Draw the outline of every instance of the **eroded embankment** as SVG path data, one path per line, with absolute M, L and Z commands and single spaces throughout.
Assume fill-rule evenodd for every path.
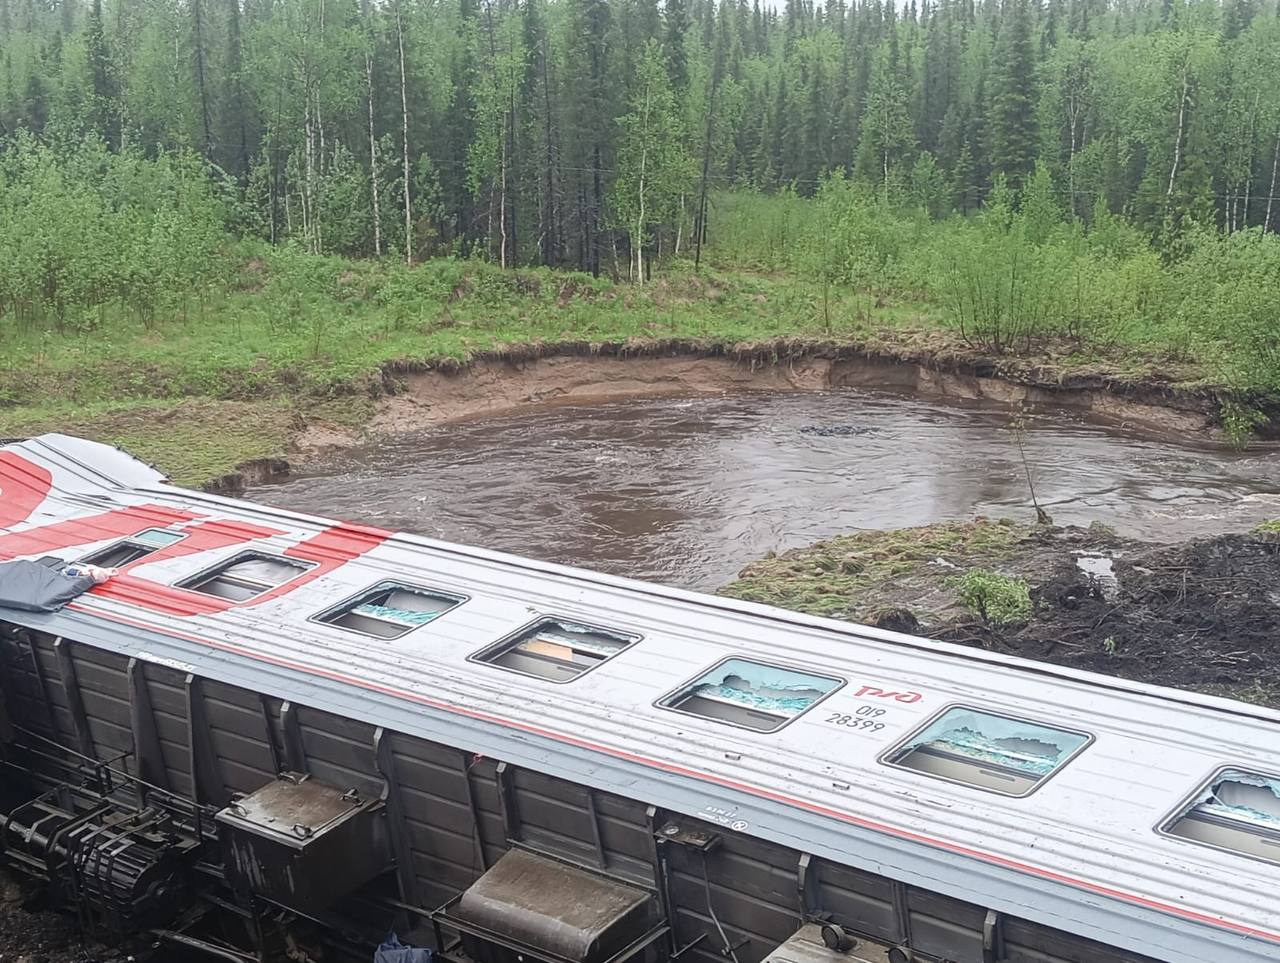
M 686 341 L 612 344 L 560 343 L 480 353 L 469 364 L 393 362 L 382 367 L 388 395 L 372 425 L 376 429 L 486 414 L 548 401 L 739 390 L 820 390 L 850 387 L 894 389 L 933 398 L 983 399 L 1008 404 L 1054 405 L 1159 431 L 1210 433 L 1218 426 L 1222 392 L 1099 371 L 1087 371 L 1017 358 L 997 359 L 952 348 L 922 345 L 891 348 L 829 342 L 779 340 L 752 344 L 710 344 Z
M 1280 634 L 1280 525 L 1272 522 L 1253 531 L 1162 546 L 1119 537 L 1101 525 L 1087 529 L 979 521 L 843 536 L 748 565 L 723 594 L 979 647 L 997 652 L 1159 684 L 1280 706 Z
M 1158 434 L 1223 441 L 1220 412 L 1226 396 L 1219 390 L 1012 358 L 995 359 L 961 350 L 926 345 L 887 347 L 824 342 L 780 340 L 747 344 L 724 344 L 689 341 L 539 344 L 479 353 L 468 362 L 390 362 L 382 366 L 368 419 L 338 423 L 302 410 L 289 439 L 287 458 L 295 464 L 373 436 L 411 431 L 450 421 L 509 412 L 527 406 L 626 398 L 750 391 L 812 391 L 851 388 L 892 390 L 934 399 L 984 400 L 1012 406 L 1055 407 Z M 278 473 L 282 466 L 277 460 L 244 466 L 250 480 Z M 234 488 L 241 481 L 232 476 L 217 481 L 220 488 Z

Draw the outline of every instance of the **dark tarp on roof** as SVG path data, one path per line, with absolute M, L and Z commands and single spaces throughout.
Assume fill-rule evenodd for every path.
M 38 561 L 18 560 L 0 563 L 0 607 L 35 612 L 55 612 L 94 586 L 94 579 L 88 576 L 70 577 L 62 574 L 61 569 L 66 563 L 56 558 L 46 558 Z

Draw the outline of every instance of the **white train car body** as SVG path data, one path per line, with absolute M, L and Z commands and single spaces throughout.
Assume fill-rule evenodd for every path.
M 1280 959 L 1280 714 L 1267 708 L 1110 678 L 765 607 L 297 514 L 170 486 L 155 472 L 114 449 L 62 436 L 46 436 L 0 449 L 0 559 L 51 557 L 121 562 L 122 574 L 53 614 L 0 611 L 0 620 L 123 656 L 324 710 L 680 813 L 711 824 L 1150 958 L 1186 963 L 1252 963 Z

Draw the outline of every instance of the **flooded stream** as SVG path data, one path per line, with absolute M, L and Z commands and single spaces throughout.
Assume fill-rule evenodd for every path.
M 714 590 L 756 557 L 855 529 L 900 527 L 979 515 L 1034 520 L 1026 476 L 1007 408 L 932 404 L 919 399 L 850 391 L 651 399 L 541 408 L 489 419 L 447 425 L 340 453 L 305 476 L 253 489 L 247 497 L 276 505 L 686 587 Z M 1240 453 L 1189 448 L 1119 432 L 1056 413 L 1027 416 L 1024 443 L 1032 481 L 1042 504 L 1058 524 L 1104 521 L 1122 534 L 1153 539 L 1216 533 L 1280 515 L 1280 452 Z

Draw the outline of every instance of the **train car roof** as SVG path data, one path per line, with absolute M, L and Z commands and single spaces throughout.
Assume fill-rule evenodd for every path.
M 121 574 L 54 614 L 0 610 L 3 620 L 538 770 L 649 803 L 1170 962 L 1280 959 L 1280 713 L 1269 709 L 403 534 L 323 519 L 170 486 L 159 472 L 110 447 L 59 434 L 0 447 L 0 559 L 46 556 L 120 562 Z

